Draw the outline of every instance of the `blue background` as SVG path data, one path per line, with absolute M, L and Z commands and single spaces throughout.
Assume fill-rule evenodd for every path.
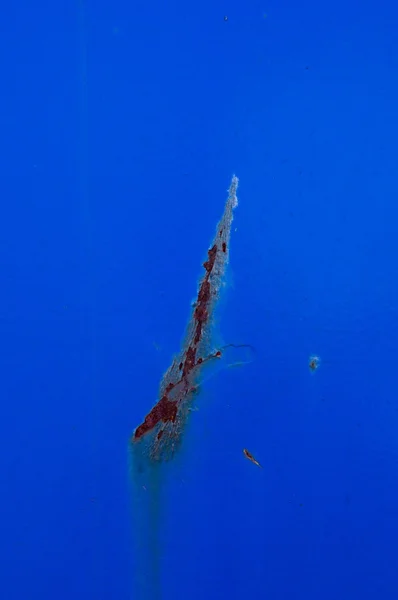
M 18 0 L 2 7 L 0 46 L 1 85 L 0 107 L 1 405 L 0 596 L 6 600 L 121 599 L 134 597 L 134 555 L 127 449 L 129 435 L 156 400 L 159 381 L 181 343 L 205 254 L 220 217 L 232 173 L 240 177 L 228 286 L 218 323 L 225 341 L 253 344 L 257 360 L 242 369 L 226 370 L 207 382 L 178 463 L 170 467 L 162 498 L 161 551 L 163 599 L 188 599 L 396 600 L 398 593 L 398 443 L 397 366 L 398 255 L 397 162 L 398 116 L 398 9 L 395 3 L 288 1 L 125 2 L 30 2 Z M 307 359 L 313 352 L 322 358 L 318 372 L 310 374 Z M 262 471 L 243 458 L 242 447 L 247 447 L 263 465 Z

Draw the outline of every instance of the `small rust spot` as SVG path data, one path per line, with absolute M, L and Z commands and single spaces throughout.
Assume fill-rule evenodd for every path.
M 208 251 L 208 260 L 203 263 L 203 265 L 207 272 L 210 273 L 213 269 L 217 252 L 217 245 L 215 245 L 210 249 Z

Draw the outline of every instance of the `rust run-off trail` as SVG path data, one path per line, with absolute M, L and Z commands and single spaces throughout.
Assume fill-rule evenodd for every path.
M 159 600 L 162 596 L 162 588 L 164 557 L 168 554 L 162 543 L 165 523 L 172 513 L 166 509 L 165 488 L 165 470 L 159 466 L 174 457 L 181 444 L 188 419 L 195 407 L 199 387 L 208 372 L 221 367 L 240 365 L 250 361 L 241 358 L 250 356 L 250 346 L 242 344 L 215 345 L 214 313 L 225 278 L 228 261 L 233 212 L 237 205 L 237 195 L 238 179 L 233 176 L 223 214 L 203 265 L 204 272 L 199 282 L 197 296 L 194 302 L 185 338 L 180 351 L 163 377 L 157 402 L 133 432 L 129 443 L 132 472 L 133 494 L 133 534 L 136 540 L 135 555 L 134 598 L 141 600 Z
M 159 399 L 135 430 L 131 438 L 133 454 L 142 449 L 142 457 L 151 463 L 156 463 L 172 458 L 179 445 L 200 380 L 201 375 L 206 366 L 223 359 L 224 353 L 229 353 L 234 348 L 245 347 L 231 344 L 217 348 L 212 348 L 213 315 L 224 279 L 229 256 L 229 248 L 234 209 L 238 203 L 237 196 L 238 178 L 233 176 L 222 218 L 218 224 L 215 236 L 207 254 L 207 259 L 203 264 L 204 274 L 199 284 L 196 300 L 193 304 L 193 309 L 185 339 L 179 355 L 177 355 L 161 381 Z

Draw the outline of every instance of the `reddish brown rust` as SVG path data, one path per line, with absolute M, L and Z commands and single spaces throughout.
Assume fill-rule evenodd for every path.
M 186 357 L 183 369 L 182 376 L 182 377 L 186 377 L 191 372 L 195 365 L 196 361 L 196 349 L 191 346 L 190 346 L 187 351 L 186 353 Z
M 200 321 L 198 321 L 195 333 L 194 342 L 195 346 L 196 345 L 200 342 L 202 335 L 202 322 Z
M 202 323 L 202 322 L 206 321 L 208 314 L 207 310 L 206 305 L 205 303 L 201 303 L 196 307 L 195 312 L 195 318 L 198 323 Z
M 207 274 L 201 285 L 198 294 L 198 296 L 195 310 L 202 304 L 208 302 L 210 296 L 210 292 L 211 288 L 208 277 L 208 275 Z
M 136 429 L 134 435 L 135 439 L 138 439 L 151 430 L 161 421 L 165 423 L 170 421 L 174 422 L 177 415 L 177 403 L 173 401 L 169 401 L 166 394 L 159 401 L 152 409 L 145 418 L 143 423 Z
M 211 285 L 209 279 L 215 264 L 215 260 L 217 253 L 217 245 L 214 245 L 208 252 L 209 259 L 203 265 L 207 272 L 199 289 L 196 307 L 194 311 L 195 333 L 193 344 L 189 346 L 185 354 L 185 359 L 184 363 L 180 362 L 179 369 L 182 373 L 181 381 L 187 378 L 197 364 L 201 364 L 204 359 L 200 357 L 196 362 L 196 349 L 202 337 L 202 325 L 207 321 L 209 313 L 208 308 L 211 296 Z M 175 386 L 172 382 L 166 387 L 165 394 L 161 400 L 157 403 L 146 417 L 144 421 L 135 431 L 134 438 L 137 439 L 155 427 L 160 421 L 165 422 L 171 421 L 174 422 L 177 414 L 177 402 L 168 400 L 168 395 Z M 217 352 L 215 356 L 221 356 L 221 352 Z
M 179 361 L 174 363 L 165 376 L 162 397 L 147 415 L 142 423 L 135 430 L 133 439 L 137 440 L 152 430 L 160 423 L 175 423 L 179 415 L 179 406 L 198 389 L 194 381 L 198 375 L 200 366 L 205 362 L 212 359 L 221 357 L 220 350 L 204 357 L 197 356 L 199 352 L 203 352 L 202 343 L 205 335 L 208 336 L 210 316 L 213 308 L 213 301 L 217 296 L 220 286 L 220 278 L 224 273 L 227 260 L 227 244 L 230 236 L 233 210 L 237 204 L 236 193 L 238 181 L 234 176 L 231 185 L 228 200 L 212 246 L 208 251 L 208 258 L 203 264 L 205 274 L 200 284 L 196 301 L 193 305 L 194 310 L 191 319 L 190 332 L 185 348 L 181 353 Z M 164 438 L 180 437 L 179 430 L 175 428 L 169 429 L 160 428 L 156 436 L 156 441 L 164 445 Z M 154 453 L 158 454 L 158 450 L 154 449 Z M 216 276 L 214 274 L 216 264 Z
M 212 270 L 214 266 L 215 261 L 217 252 L 217 245 L 215 244 L 212 248 L 208 250 L 208 259 L 203 265 L 207 272 L 210 273 Z

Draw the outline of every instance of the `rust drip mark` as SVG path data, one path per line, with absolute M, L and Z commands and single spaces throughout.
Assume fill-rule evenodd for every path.
M 196 301 L 193 305 L 193 311 L 189 329 L 190 333 L 181 351 L 179 362 L 174 362 L 164 377 L 162 384 L 162 393 L 160 399 L 147 415 L 144 420 L 136 429 L 133 435 L 133 441 L 137 440 L 155 428 L 160 423 L 178 423 L 178 426 L 160 427 L 156 435 L 156 444 L 152 443 L 151 456 L 159 459 L 163 449 L 168 447 L 174 449 L 174 439 L 178 441 L 181 434 L 181 421 L 184 417 L 184 413 L 179 412 L 180 407 L 198 388 L 195 382 L 204 363 L 215 358 L 219 358 L 222 354 L 220 350 L 205 357 L 197 357 L 199 345 L 209 333 L 209 323 L 212 307 L 212 300 L 217 297 L 221 284 L 221 278 L 225 272 L 227 261 L 223 254 L 226 254 L 231 232 L 232 214 L 233 210 L 237 205 L 236 191 L 238 183 L 237 177 L 233 177 L 223 215 L 217 229 L 213 244 L 207 253 L 207 259 L 203 264 L 205 274 L 200 284 Z M 217 267 L 217 278 L 211 278 L 216 265 Z

